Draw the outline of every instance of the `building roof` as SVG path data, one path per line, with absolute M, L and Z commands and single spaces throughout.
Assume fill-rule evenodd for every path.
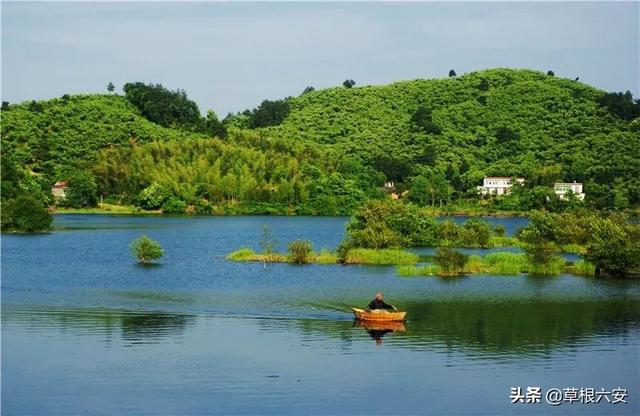
M 484 177 L 484 179 L 510 179 L 513 177 L 499 176 L 486 176 L 488 177 Z M 524 177 L 516 177 L 516 179 L 524 179 Z
M 68 183 L 65 181 L 58 181 L 51 187 L 54 188 L 66 188 L 68 187 Z

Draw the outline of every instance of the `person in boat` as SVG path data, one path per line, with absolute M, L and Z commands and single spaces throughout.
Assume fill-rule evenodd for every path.
M 375 298 L 371 301 L 367 307 L 367 310 L 371 311 L 378 310 L 397 310 L 395 306 L 386 303 L 383 299 L 383 293 L 380 292 L 376 293 Z

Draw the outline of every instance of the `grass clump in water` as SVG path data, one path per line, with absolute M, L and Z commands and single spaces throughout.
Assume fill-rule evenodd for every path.
M 498 252 L 490 253 L 485 256 L 483 260 L 487 266 L 487 273 L 499 275 L 516 275 L 520 274 L 527 269 L 527 263 L 525 257 L 522 253 Z
M 572 274 L 576 275 L 585 276 L 595 276 L 595 265 L 587 261 L 583 260 L 578 260 L 572 266 L 567 267 L 567 271 Z
M 319 253 L 315 254 L 314 258 L 314 262 L 318 264 L 333 264 L 338 263 L 338 256 L 334 253 L 326 249 L 322 249 Z
M 283 263 L 288 262 L 288 258 L 286 255 L 279 253 L 260 254 L 249 248 L 242 248 L 227 255 L 226 258 L 233 261 L 253 261 L 276 262 L 281 262 Z
M 535 275 L 554 276 L 561 274 L 564 271 L 566 262 L 562 257 L 554 256 L 546 262 L 542 263 L 533 263 L 529 262 L 528 270 L 529 274 Z
M 241 248 L 229 254 L 225 257 L 229 260 L 238 261 L 254 261 L 257 254 L 253 249 L 244 247 L 246 248 Z
M 344 259 L 344 264 L 359 264 L 382 265 L 411 265 L 418 262 L 419 256 L 414 253 L 398 249 L 374 249 L 358 248 L 356 249 L 352 249 L 347 252 Z
M 428 264 L 423 266 L 407 265 L 396 266 L 396 271 L 398 275 L 403 277 L 426 276 L 434 276 L 440 274 L 440 268 L 436 265 L 432 264 Z

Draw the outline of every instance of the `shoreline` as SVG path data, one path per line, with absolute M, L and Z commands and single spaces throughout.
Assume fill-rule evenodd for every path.
M 297 214 L 291 211 L 278 213 L 270 212 L 256 212 L 251 210 L 231 212 L 197 213 L 164 213 L 161 209 L 155 210 L 148 210 L 130 205 L 116 205 L 103 203 L 96 207 L 78 208 L 56 207 L 49 207 L 49 211 L 52 215 L 69 214 L 98 214 L 141 215 L 182 216 L 186 217 L 199 216 L 203 217 L 210 216 L 273 216 L 296 217 L 302 216 L 321 217 L 349 217 L 349 215 Z M 443 209 L 433 209 L 425 207 L 421 210 L 430 215 L 440 217 L 467 217 L 471 218 L 476 217 L 503 218 L 517 217 L 524 218 L 528 216 L 529 211 L 505 211 L 462 209 L 449 210 Z M 219 211 L 225 211 L 221 206 Z

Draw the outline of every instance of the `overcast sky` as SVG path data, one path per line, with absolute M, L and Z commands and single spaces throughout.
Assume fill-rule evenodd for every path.
M 613 3 L 503 3 L 477 2 L 469 3 L 133 3 L 26 3 L 2 1 L 2 99 L 11 102 L 58 97 L 66 93 L 106 92 L 106 83 L 112 81 L 120 92 L 125 82 L 136 81 L 160 83 L 171 89 L 184 89 L 198 104 L 202 112 L 212 108 L 222 117 L 228 112 L 254 107 L 264 99 L 298 95 L 308 84 L 318 88 L 339 85 L 347 77 L 355 80 L 358 85 L 387 83 L 407 79 L 442 77 L 453 67 L 458 74 L 493 67 L 530 68 L 545 71 L 551 69 L 559 76 L 574 78 L 609 91 L 631 90 L 636 96 L 639 90 L 639 2 Z

